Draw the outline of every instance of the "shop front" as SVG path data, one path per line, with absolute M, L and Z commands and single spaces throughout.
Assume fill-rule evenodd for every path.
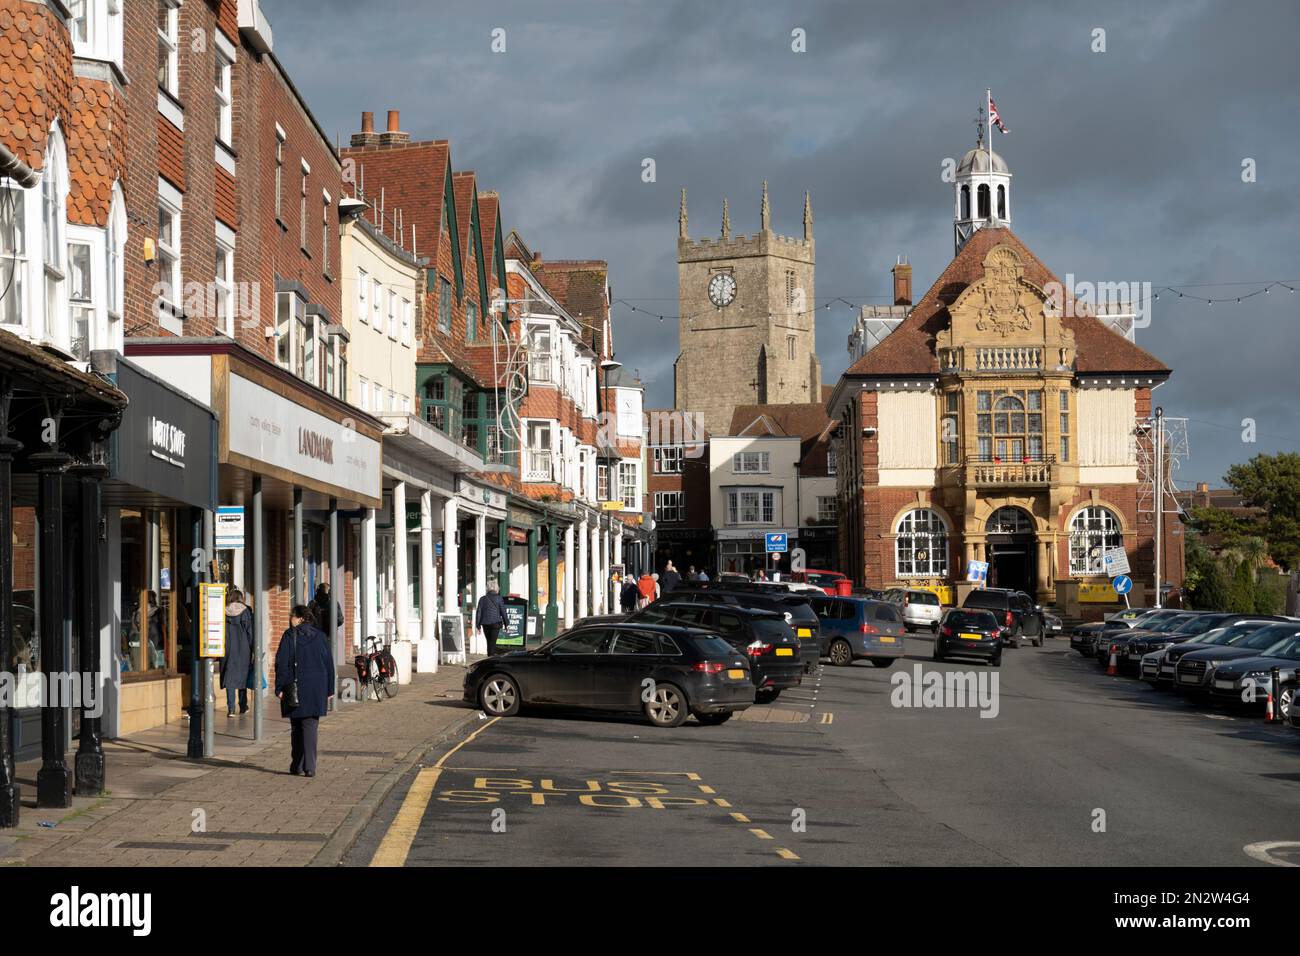
M 788 572 L 791 551 L 800 546 L 798 529 L 782 528 L 771 528 L 760 531 L 751 529 L 721 530 L 715 531 L 717 542 L 717 560 L 719 573 L 732 573 L 752 575 L 761 570 L 770 577 L 775 572 Z M 787 551 L 769 554 L 766 545 L 766 534 L 780 531 L 786 535 Z
M 251 596 L 261 657 L 272 660 L 293 605 L 311 601 L 317 585 L 326 584 L 347 621 L 355 604 L 356 534 L 344 525 L 348 517 L 382 505 L 381 437 L 384 423 L 308 383 L 228 339 L 171 339 L 130 340 L 126 352 L 137 364 L 213 409 L 219 420 L 217 447 L 217 504 L 223 513 L 236 516 L 243 535 L 227 536 L 214 551 L 214 578 Z M 337 621 L 332 643 L 339 649 L 343 621 Z M 260 734 L 260 710 L 254 735 Z M 262 669 L 269 680 L 269 662 Z
M 105 729 L 110 736 L 126 736 L 180 717 L 188 705 L 192 646 L 194 550 L 203 548 L 202 534 L 195 540 L 195 521 L 215 509 L 217 471 L 214 463 L 219 424 L 212 410 L 129 360 L 106 352 L 100 368 L 130 398 L 119 428 L 109 440 L 109 470 L 102 486 L 106 547 L 105 572 L 101 585 L 105 659 L 112 681 L 105 710 Z

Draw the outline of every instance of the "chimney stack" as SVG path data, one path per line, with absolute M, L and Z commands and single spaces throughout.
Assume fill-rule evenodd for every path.
M 912 306 L 912 267 L 900 259 L 891 270 L 893 277 L 893 288 L 894 306 Z
M 400 112 L 396 110 L 389 110 L 387 116 L 387 131 L 380 136 L 379 140 L 382 145 L 391 145 L 409 142 L 410 138 L 409 134 L 400 130 Z
M 380 142 L 380 137 L 374 133 L 374 113 L 367 111 L 362 113 L 361 128 L 360 133 L 356 133 L 351 136 L 350 145 L 354 147 L 360 147 L 376 145 Z

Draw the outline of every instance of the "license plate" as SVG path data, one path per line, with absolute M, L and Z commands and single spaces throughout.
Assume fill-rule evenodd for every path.
M 727 674 L 728 678 L 735 679 L 744 679 L 746 675 L 745 671 L 742 669 L 728 669 Z
M 1198 684 L 1201 682 L 1199 677 L 1183 674 L 1178 675 L 1178 682 L 1188 684 Z
M 780 647 L 775 650 L 776 656 L 784 657 L 789 656 L 793 656 L 794 651 L 790 648 L 784 647 Z
M 1171 667 L 1165 667 L 1163 665 L 1159 667 L 1159 675 L 1173 674 L 1175 670 Z
M 1216 680 L 1213 685 L 1218 689 L 1233 689 L 1235 685 L 1235 682 L 1231 680 Z
M 878 640 L 882 643 L 897 643 L 897 638 L 890 636 L 881 636 Z
M 812 638 L 812 629 L 802 627 L 797 629 L 797 636 L 801 638 Z
M 978 641 L 982 639 L 982 635 L 967 633 L 960 634 L 961 639 L 969 641 Z

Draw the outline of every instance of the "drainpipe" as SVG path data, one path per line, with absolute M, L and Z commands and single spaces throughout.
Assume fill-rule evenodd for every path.
M 0 144 L 0 177 L 6 177 L 12 179 L 21 187 L 25 189 L 34 187 L 40 180 L 39 174 L 15 155 L 7 146 Z

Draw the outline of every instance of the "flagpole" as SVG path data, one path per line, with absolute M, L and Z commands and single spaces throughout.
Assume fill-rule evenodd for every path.
M 995 207 L 994 200 L 994 191 L 992 175 L 991 132 L 992 115 L 991 88 L 986 88 L 986 132 L 985 139 L 989 197 L 988 219 L 993 220 Z

